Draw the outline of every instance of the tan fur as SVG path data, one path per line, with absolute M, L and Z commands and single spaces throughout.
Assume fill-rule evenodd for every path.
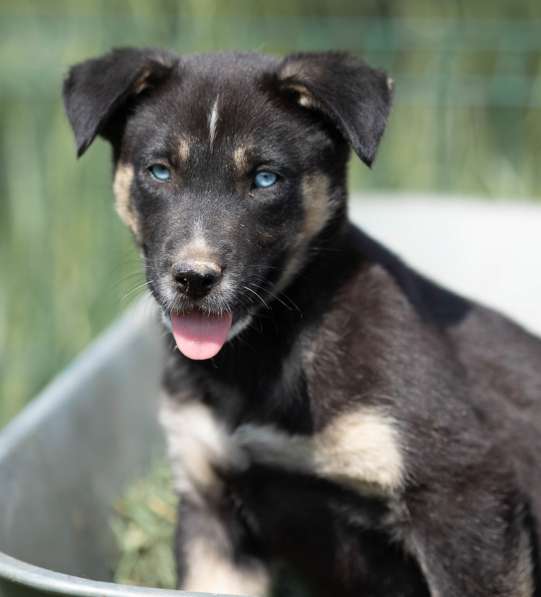
M 300 62 L 289 61 L 284 67 L 281 71 L 280 75 L 283 80 L 301 78 L 303 73 L 303 64 Z
M 240 567 L 234 563 L 232 556 L 226 553 L 222 553 L 216 542 L 202 537 L 198 537 L 189 542 L 186 549 L 187 574 L 182 589 L 186 591 L 242 595 L 254 597 L 264 597 L 269 593 L 270 581 L 269 575 L 262 565 L 253 561 L 247 566 Z
M 309 67 L 301 62 L 290 62 L 281 70 L 280 77 L 286 88 L 293 90 L 298 94 L 297 100 L 300 105 L 309 109 L 316 109 L 321 107 L 307 87 L 298 81 L 303 79 L 307 75 L 312 77 L 317 76 L 318 66 L 312 63 Z
M 176 256 L 179 261 L 199 262 L 209 264 L 214 264 L 215 269 L 219 267 L 216 263 L 216 257 L 213 251 L 205 239 L 203 231 L 200 225 L 196 223 L 193 229 L 191 238 L 186 245 L 185 244 Z
M 302 182 L 302 194 L 304 213 L 304 219 L 302 228 L 295 238 L 290 251 L 290 257 L 277 285 L 279 291 L 283 289 L 301 268 L 306 260 L 308 247 L 311 240 L 321 231 L 332 215 L 333 207 L 330 196 L 330 182 L 327 176 L 321 173 L 304 176 Z
M 179 144 L 178 153 L 180 160 L 184 162 L 188 161 L 190 154 L 190 144 L 187 138 L 182 137 L 181 139 L 180 137 Z
M 140 240 L 140 231 L 139 222 L 136 214 L 131 205 L 131 187 L 134 176 L 133 165 L 125 163 L 119 163 L 114 176 L 113 189 L 115 197 L 115 204 L 116 210 L 121 219 L 130 229 L 133 233 L 136 239 Z
M 302 106 L 306 108 L 313 108 L 317 107 L 317 103 L 312 95 L 305 86 L 298 84 L 291 84 L 287 87 L 294 91 L 298 94 L 297 99 L 298 103 Z
M 141 74 L 135 83 L 133 89 L 134 93 L 137 94 L 141 93 L 144 90 L 149 87 L 148 79 L 152 73 L 151 68 L 144 68 Z
M 248 149 L 245 145 L 241 145 L 235 149 L 233 155 L 233 160 L 238 174 L 243 174 L 247 170 L 248 164 L 247 153 Z
M 320 432 L 312 436 L 290 435 L 270 426 L 244 425 L 234 433 L 235 444 L 246 453 L 250 461 L 318 476 L 365 493 L 377 493 L 390 494 L 400 489 L 404 482 L 404 468 L 397 428 L 392 418 L 375 408 L 364 408 L 338 417 Z
M 183 495 L 188 495 L 197 500 L 203 496 L 217 498 L 223 489 L 222 482 L 216 472 L 216 468 L 242 470 L 247 466 L 242 454 L 233 443 L 224 425 L 217 420 L 213 412 L 202 403 L 188 400 L 183 402 L 165 395 L 160 410 L 160 421 L 166 435 L 169 459 L 171 464 L 175 489 Z
M 332 212 L 332 207 L 329 196 L 330 192 L 328 177 L 322 174 L 315 174 L 303 177 L 302 186 L 303 203 L 305 214 L 305 218 L 303 230 L 303 236 L 307 239 L 312 239 L 315 235 L 321 231 L 329 219 Z

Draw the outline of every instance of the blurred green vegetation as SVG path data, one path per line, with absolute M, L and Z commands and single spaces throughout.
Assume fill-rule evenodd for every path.
M 153 465 L 147 475 L 130 485 L 115 505 L 111 521 L 118 557 L 112 575 L 115 582 L 123 584 L 170 589 L 176 589 L 176 569 L 173 552 L 174 532 L 177 517 L 178 497 L 174 492 L 168 463 L 158 460 Z M 272 597 L 310 597 L 301 580 L 294 575 L 282 563 L 273 569 Z
M 534 198 L 540 194 L 541 170 L 538 166 L 541 142 L 541 7 L 539 0 L 438 2 L 425 0 L 339 1 L 277 0 L 273 2 L 189 0 L 1 0 L 0 11 L 0 425 L 6 421 L 131 300 L 141 282 L 137 257 L 112 208 L 108 148 L 100 141 L 76 164 L 73 141 L 62 111 L 59 87 L 68 65 L 120 45 L 156 45 L 184 52 L 238 49 L 282 53 L 303 49 L 346 49 L 364 56 L 370 63 L 386 68 L 396 81 L 395 109 L 373 172 L 351 163 L 351 184 L 356 189 L 417 190 L 474 194 L 488 197 Z
M 123 584 L 172 589 L 176 588 L 176 572 L 173 551 L 173 542 L 178 498 L 174 493 L 168 464 L 157 461 L 146 476 L 132 484 L 116 503 L 111 523 L 118 553 L 118 558 L 113 575 L 114 581 Z

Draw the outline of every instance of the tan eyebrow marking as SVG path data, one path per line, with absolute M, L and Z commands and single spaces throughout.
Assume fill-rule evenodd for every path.
M 188 139 L 182 136 L 179 142 L 178 153 L 178 154 L 181 160 L 182 161 L 186 162 L 189 158 L 190 152 L 190 144 Z
M 247 169 L 248 165 L 248 159 L 247 154 L 248 148 L 244 145 L 240 145 L 234 150 L 233 157 L 235 167 L 239 173 L 243 173 Z

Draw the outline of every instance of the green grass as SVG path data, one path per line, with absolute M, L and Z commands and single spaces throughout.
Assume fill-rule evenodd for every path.
M 175 588 L 176 582 L 173 554 L 173 538 L 176 513 L 177 499 L 172 490 L 171 479 L 167 465 L 158 462 L 150 472 L 148 476 L 138 481 L 131 486 L 116 504 L 114 517 L 111 522 L 119 556 L 113 579 L 118 583 L 159 588 Z
M 141 283 L 138 261 L 127 234 L 114 215 L 110 187 L 109 149 L 100 140 L 78 164 L 74 158 L 74 142 L 61 109 L 60 84 L 67 65 L 121 44 L 158 45 L 185 51 L 205 51 L 234 48 L 282 53 L 303 49 L 344 48 L 364 56 L 371 62 L 387 68 L 396 79 L 396 105 L 373 172 L 352 161 L 351 182 L 354 189 L 416 190 L 476 194 L 489 198 L 540 196 L 541 170 L 537 165 L 541 135 L 541 10 L 538 0 L 503 2 L 434 3 L 427 0 L 372 2 L 345 1 L 338 4 L 319 0 L 280 0 L 270 3 L 248 1 L 106 0 L 3 0 L 0 9 L 0 404 L 0 426 L 12 417 L 39 389 L 117 315 L 138 292 L 129 293 Z
M 147 475 L 131 485 L 117 502 L 111 524 L 116 542 L 118 558 L 113 575 L 114 581 L 121 584 L 170 589 L 176 588 L 176 576 L 173 552 L 173 538 L 176 521 L 177 499 L 172 488 L 172 481 L 168 465 L 163 462 L 156 462 Z M 274 572 L 272 592 L 273 597 L 310 597 L 301 582 L 282 566 L 277 566 Z

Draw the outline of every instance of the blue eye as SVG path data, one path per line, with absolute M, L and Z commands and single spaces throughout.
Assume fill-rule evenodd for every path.
M 256 188 L 267 188 L 272 186 L 278 181 L 278 177 L 275 173 L 268 171 L 259 171 L 254 178 L 254 184 Z
M 171 173 L 170 169 L 162 164 L 152 164 L 148 169 L 152 177 L 156 180 L 160 182 L 165 182 L 171 179 Z

